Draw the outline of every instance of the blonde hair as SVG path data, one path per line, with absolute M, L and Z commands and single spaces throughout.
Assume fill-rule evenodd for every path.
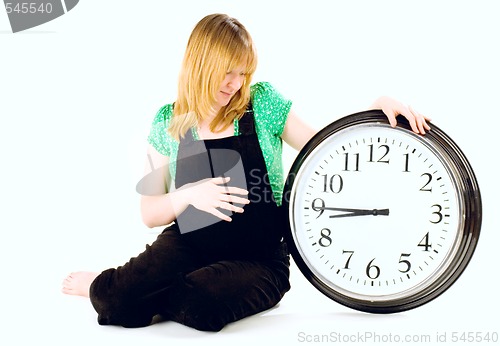
M 217 94 L 221 84 L 228 72 L 241 66 L 245 66 L 245 76 L 242 86 L 226 106 L 221 108 L 210 125 L 210 130 L 214 132 L 222 131 L 228 128 L 235 118 L 241 118 L 250 99 L 250 84 L 257 65 L 257 57 L 251 36 L 239 21 L 224 14 L 213 14 L 205 17 L 195 26 L 188 42 L 179 77 L 177 99 L 175 103 L 173 116 L 168 132 L 177 140 L 184 136 L 187 131 L 208 115 L 213 113 Z

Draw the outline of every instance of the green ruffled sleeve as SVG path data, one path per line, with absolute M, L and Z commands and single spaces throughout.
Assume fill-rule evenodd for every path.
M 172 114 L 172 105 L 165 105 L 159 109 L 155 116 L 151 126 L 150 132 L 147 138 L 148 141 L 160 154 L 171 157 L 171 145 L 169 145 L 172 138 L 168 135 L 167 131 Z
M 255 84 L 251 88 L 251 95 L 254 111 L 259 117 L 257 121 L 262 123 L 274 136 L 280 137 L 283 132 L 287 118 L 291 108 L 292 102 L 286 98 L 268 82 L 260 82 Z

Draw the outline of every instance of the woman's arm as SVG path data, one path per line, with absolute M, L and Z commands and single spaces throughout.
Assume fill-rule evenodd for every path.
M 293 148 L 300 151 L 310 139 L 315 135 L 317 131 L 311 127 L 306 123 L 300 119 L 296 113 L 292 110 L 289 111 L 285 125 L 284 130 L 281 136 L 283 140 Z
M 168 157 L 160 154 L 149 144 L 147 151 L 147 157 L 145 170 L 140 193 L 144 193 L 141 197 L 141 211 L 142 219 L 145 225 L 151 228 L 168 224 L 175 220 L 177 213 L 181 213 L 187 206 L 187 203 L 181 195 L 176 197 L 176 193 L 168 193 L 168 185 L 170 181 L 169 168 L 168 170 L 169 161 Z
M 417 112 L 410 107 L 394 99 L 387 96 L 383 96 L 374 101 L 371 106 L 371 109 L 381 109 L 387 117 L 392 127 L 397 125 L 396 117 L 400 114 L 407 118 L 413 131 L 416 133 L 425 134 L 425 130 L 430 130 L 430 126 L 426 123 L 431 119 Z M 285 126 L 284 130 L 281 137 L 288 144 L 296 150 L 301 150 L 304 145 L 315 135 L 316 131 L 299 118 L 293 110 L 290 110 Z

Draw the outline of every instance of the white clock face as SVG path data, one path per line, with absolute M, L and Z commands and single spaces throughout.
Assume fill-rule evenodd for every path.
M 292 234 L 297 249 L 305 263 L 320 281 L 344 295 L 358 299 L 373 301 L 384 301 L 406 297 L 425 288 L 444 272 L 456 253 L 462 235 L 459 231 L 462 224 L 462 204 L 457 194 L 457 184 L 445 161 L 441 161 L 440 156 L 426 141 L 424 137 L 402 128 L 393 128 L 385 124 L 370 123 L 352 126 L 333 134 L 320 143 L 301 165 L 291 191 L 290 214 Z

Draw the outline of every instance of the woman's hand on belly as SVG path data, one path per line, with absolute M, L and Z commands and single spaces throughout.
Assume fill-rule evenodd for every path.
M 195 183 L 187 184 L 177 191 L 185 198 L 186 203 L 191 205 L 197 209 L 211 214 L 225 221 L 232 221 L 231 217 L 224 214 L 218 209 L 225 209 L 237 213 L 242 213 L 244 209 L 232 204 L 246 204 L 250 203 L 248 197 L 248 191 L 244 189 L 226 185 L 230 181 L 230 177 L 218 177 L 203 180 Z

